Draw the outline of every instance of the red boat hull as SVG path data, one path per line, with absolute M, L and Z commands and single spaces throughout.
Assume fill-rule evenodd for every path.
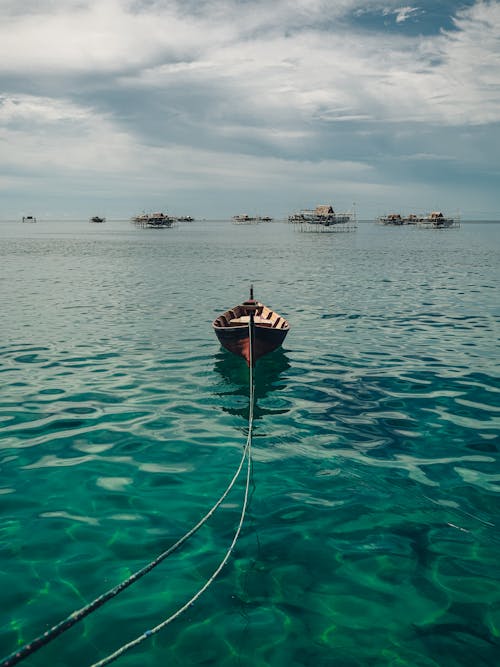
M 250 348 L 249 329 L 247 325 L 244 327 L 235 327 L 231 328 L 217 327 L 215 329 L 216 334 L 222 346 L 226 349 L 235 354 L 244 358 L 249 366 L 250 364 Z M 254 326 L 254 344 L 253 357 L 254 363 L 261 357 L 277 349 L 283 342 L 288 332 L 288 329 L 276 329 Z

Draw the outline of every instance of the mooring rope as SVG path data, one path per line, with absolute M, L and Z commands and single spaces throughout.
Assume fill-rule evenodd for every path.
M 247 460 L 247 471 L 244 498 L 239 522 L 232 541 L 223 558 L 213 573 L 201 588 L 183 605 L 176 611 L 160 623 L 119 648 L 98 662 L 94 663 L 89 667 L 103 667 L 113 662 L 125 653 L 160 631 L 186 611 L 204 593 L 217 577 L 229 559 L 240 534 L 244 520 L 248 501 L 250 483 L 251 463 L 251 450 L 253 423 L 254 403 L 253 351 L 254 344 L 253 339 L 253 319 L 251 316 L 249 326 L 249 345 L 250 349 L 249 372 L 249 412 L 247 441 L 244 449 Z
M 98 608 L 140 579 L 173 553 L 203 526 L 214 513 L 230 492 L 239 476 L 246 458 L 247 460 L 247 478 L 243 509 L 238 528 L 230 548 L 221 564 L 203 588 L 183 607 L 165 622 L 144 634 L 142 641 L 159 630 L 177 617 L 204 592 L 216 577 L 227 561 L 234 545 L 238 538 L 244 518 L 248 498 L 251 458 L 250 452 L 251 446 L 253 422 L 254 401 L 253 354 L 253 326 L 249 325 L 250 348 L 249 403 L 248 437 L 237 469 L 225 491 L 211 508 L 199 521 L 196 525 L 187 532 L 175 543 L 151 562 L 111 589 L 107 591 L 82 608 L 75 611 L 41 635 L 12 653 L 0 662 L 0 667 L 12 667 L 31 655 L 50 642 L 55 639 Z M 114 654 L 95 665 L 108 664 L 119 656 Z M 136 643 L 129 643 L 123 652 Z

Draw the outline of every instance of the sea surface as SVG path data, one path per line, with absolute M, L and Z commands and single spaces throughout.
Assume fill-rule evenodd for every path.
M 291 330 L 282 349 L 258 361 L 249 504 L 242 531 L 227 565 L 203 595 L 179 618 L 115 662 L 120 666 L 315 667 L 493 667 L 500 656 L 500 428 L 499 340 L 500 224 L 470 222 L 455 230 L 427 230 L 360 223 L 355 233 L 302 235 L 286 222 L 236 226 L 227 221 L 196 221 L 165 230 L 138 229 L 128 222 L 40 221 L 36 224 L 0 223 L 0 655 L 5 656 L 146 565 L 191 528 L 220 497 L 240 463 L 247 432 L 249 390 L 246 363 L 221 349 L 210 325 L 216 315 L 247 298 L 251 282 L 257 298 L 289 319 Z M 215 515 L 184 546 L 146 576 L 27 660 L 29 667 L 87 667 L 170 616 L 206 583 L 228 550 L 240 518 L 245 482 L 244 473 Z

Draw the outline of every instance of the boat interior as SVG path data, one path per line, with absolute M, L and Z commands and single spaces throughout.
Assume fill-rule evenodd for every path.
M 254 316 L 254 322 L 256 326 L 263 327 L 281 329 L 288 329 L 289 325 L 286 319 L 282 317 L 261 303 L 256 303 L 257 307 Z M 244 305 L 238 305 L 219 316 L 214 322 L 214 326 L 222 328 L 243 326 L 248 324 L 250 317 Z

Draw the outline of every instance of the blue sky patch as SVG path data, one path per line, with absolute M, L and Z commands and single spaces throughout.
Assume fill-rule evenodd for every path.
M 453 20 L 458 10 L 474 5 L 474 1 L 462 2 L 455 2 L 451 0 L 442 0 L 438 2 L 431 0 L 422 0 L 418 2 L 405 4 L 404 3 L 387 5 L 371 6 L 354 9 L 350 15 L 353 25 L 374 32 L 389 32 L 411 36 L 437 34 L 442 30 L 456 30 Z

